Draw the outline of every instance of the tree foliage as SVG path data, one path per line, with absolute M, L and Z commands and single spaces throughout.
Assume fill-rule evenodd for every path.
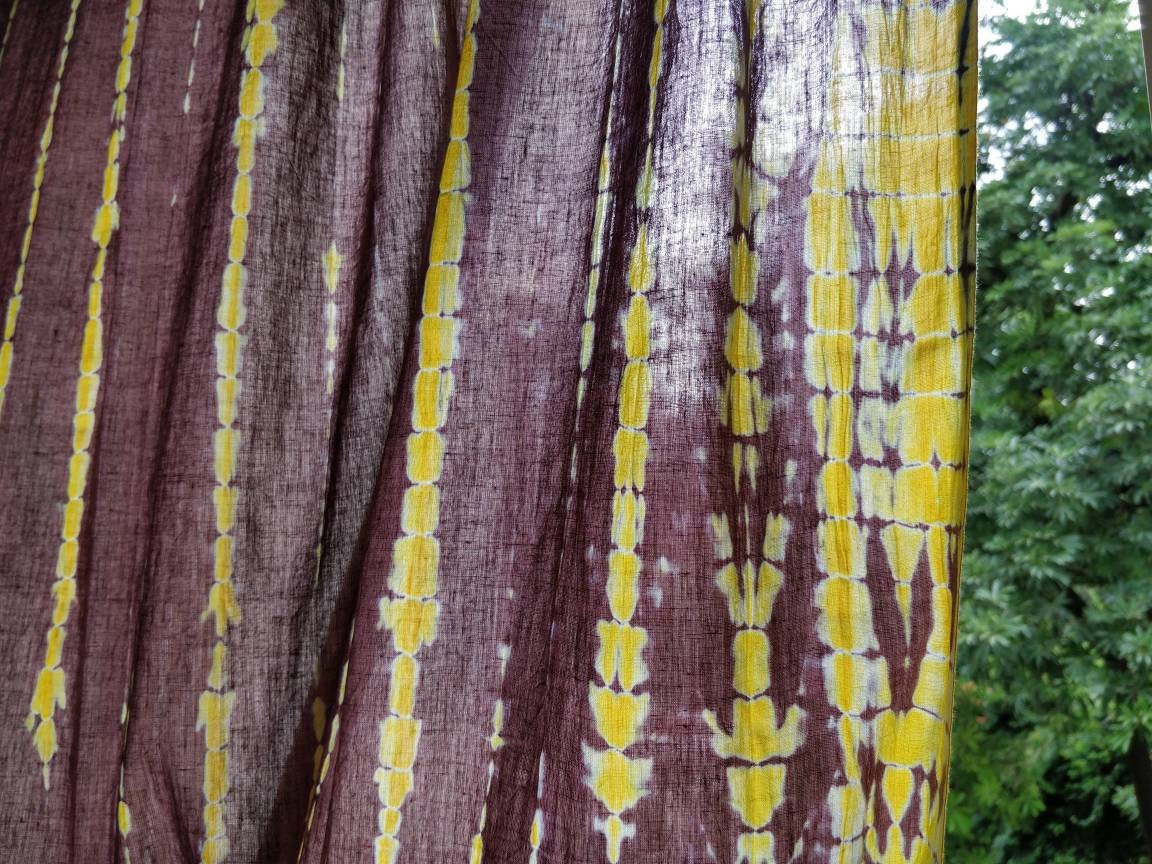
M 1152 187 L 1152 137 L 1144 88 L 1139 40 L 1127 3 L 1120 0 L 1050 0 L 1046 7 L 1019 21 L 993 12 L 996 39 L 982 49 L 978 303 L 967 551 L 962 581 L 960 641 L 948 855 L 956 864 L 1130 862 L 1147 860 L 1126 753 L 1137 724 L 1152 732 Z

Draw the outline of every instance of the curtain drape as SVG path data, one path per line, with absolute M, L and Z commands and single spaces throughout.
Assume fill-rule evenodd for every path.
M 934 862 L 942 859 L 974 324 L 975 0 L 248 0 L 8 0 L 0 5 L 0 560 L 1 586 L 0 857 L 9 862 L 749 862 Z

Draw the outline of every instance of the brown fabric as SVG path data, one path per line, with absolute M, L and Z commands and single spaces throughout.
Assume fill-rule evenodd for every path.
M 299 3 L 276 0 L 0 0 L 0 300 L 5 318 L 0 361 L 0 655 L 7 661 L 0 707 L 0 859 L 24 862 L 848 862 L 941 860 L 967 443 L 974 250 L 975 0 L 489 0 Z

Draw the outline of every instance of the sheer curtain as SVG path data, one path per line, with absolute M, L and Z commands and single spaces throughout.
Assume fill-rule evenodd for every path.
M 0 858 L 24 862 L 836 862 L 935 862 L 942 858 L 967 453 L 973 300 L 976 57 L 975 0 L 248 0 L 0 0 L 0 572 L 6 612 L 1 618 Z

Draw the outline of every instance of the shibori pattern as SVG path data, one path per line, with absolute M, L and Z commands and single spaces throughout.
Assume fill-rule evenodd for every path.
M 440 490 L 438 485 L 444 465 L 445 441 L 442 431 L 447 419 L 454 381 L 451 369 L 458 351 L 460 320 L 455 316 L 461 307 L 460 268 L 465 238 L 465 215 L 471 176 L 471 154 L 468 141 L 470 93 L 478 47 L 475 29 L 480 13 L 480 0 L 470 0 L 464 32 L 450 119 L 450 136 L 443 162 L 418 329 L 418 366 L 412 387 L 411 431 L 406 440 L 408 485 L 401 506 L 401 535 L 394 543 L 387 595 L 380 600 L 380 627 L 391 632 L 395 655 L 390 663 L 388 714 L 380 725 L 379 764 L 374 776 L 380 803 L 375 850 L 376 864 L 392 864 L 399 858 L 402 809 L 413 788 L 422 721 L 414 716 L 420 673 L 419 652 L 435 640 L 438 617 L 439 542 L 435 534 L 439 524 Z
M 143 0 L 131 0 L 126 4 L 112 108 L 112 128 L 105 146 L 106 157 L 101 189 L 101 202 L 92 218 L 91 239 L 96 248 L 87 289 L 87 316 L 82 333 L 66 491 L 52 594 L 54 606 L 46 641 L 43 666 L 37 675 L 27 721 L 42 768 L 44 787 L 49 788 L 51 763 L 58 750 L 58 735 L 55 717 L 56 709 L 65 709 L 67 684 L 62 662 L 69 615 L 77 594 L 77 575 L 86 491 L 92 458 L 89 449 L 94 435 L 103 357 L 103 282 L 109 247 L 119 226 L 119 205 L 117 199 L 121 166 L 120 155 L 125 138 L 128 96 Z M 47 149 L 44 143 L 38 164 L 36 189 L 26 236 L 30 238 Z M 52 120 L 59 92 L 58 79 L 45 137 L 50 141 Z M 74 2 L 64 50 L 74 27 L 76 6 Z M 15 326 L 14 308 L 19 309 L 17 293 L 10 306 L 11 326 Z M 4 347 L 10 352 L 11 344 L 7 340 Z
M 966 405 L 971 335 L 971 159 L 975 90 L 974 35 L 958 70 L 955 47 L 974 31 L 973 4 L 960 0 L 945 4 L 867 5 L 839 19 L 828 127 L 821 142 L 806 223 L 807 302 L 805 348 L 809 412 L 822 465 L 817 482 L 819 583 L 815 589 L 819 635 L 829 652 L 822 661 L 825 686 L 841 751 L 841 768 L 827 798 L 832 864 L 864 860 L 900 864 L 941 860 L 954 640 L 954 605 L 966 465 Z M 877 545 L 892 579 L 887 586 L 903 621 L 896 638 L 880 635 L 874 625 Z M 927 609 L 928 637 L 922 653 L 913 637 L 913 605 Z M 860 80 L 874 81 L 876 89 L 861 93 Z M 843 58 L 864 68 L 845 73 Z M 861 232 L 862 223 L 872 227 L 871 243 Z M 863 31 L 864 51 L 853 48 Z
M 598 648 L 594 665 L 599 682 L 589 683 L 589 703 L 599 741 L 584 745 L 583 754 L 588 773 L 585 780 L 604 813 L 593 817 L 594 829 L 604 834 L 607 859 L 614 864 L 621 860 L 624 841 L 636 836 L 636 826 L 623 818 L 647 793 L 653 759 L 628 755 L 627 751 L 641 738 L 650 706 L 650 694 L 635 691 L 650 677 L 643 653 L 648 641 L 647 629 L 631 623 L 640 597 L 641 558 L 637 551 L 644 539 L 646 464 L 649 452 L 648 423 L 653 376 L 649 365 L 651 338 L 651 311 L 647 294 L 655 284 L 656 264 L 649 239 L 650 207 L 655 182 L 654 161 L 657 98 L 663 67 L 664 21 L 668 8 L 668 0 L 656 0 L 653 6 L 655 28 L 648 68 L 646 144 L 635 195 L 637 219 L 636 236 L 628 257 L 627 283 L 631 297 L 623 322 L 626 363 L 618 390 L 618 425 L 613 439 L 614 491 L 611 508 L 611 540 L 606 587 L 611 619 L 597 621 Z
M 213 578 L 202 620 L 212 621 L 215 640 L 205 689 L 199 697 L 195 728 L 204 734 L 206 749 L 203 770 L 203 839 L 200 851 L 201 864 L 219 864 L 229 853 L 225 807 L 229 786 L 229 751 L 231 718 L 237 695 L 228 685 L 228 637 L 230 628 L 240 624 L 241 614 L 233 586 L 235 542 L 234 531 L 239 489 L 233 485 L 242 435 L 237 425 L 241 397 L 241 356 L 245 338 L 241 332 L 246 316 L 244 293 L 250 276 L 246 263 L 253 197 L 252 174 L 256 161 L 257 139 L 263 134 L 267 79 L 261 70 L 278 47 L 278 35 L 272 20 L 284 5 L 283 0 L 249 0 L 242 40 L 244 67 L 240 79 L 238 109 L 232 140 L 236 153 L 228 241 L 228 262 L 224 270 L 217 310 L 218 329 L 215 340 L 217 372 L 216 388 L 217 428 L 213 436 L 214 487 L 212 498 L 217 536 L 213 548 Z
M 6 5 L 0 76 L 33 59 L 38 90 L 22 101 L 21 161 L 2 182 L 24 193 L 0 212 L 10 227 L 0 353 L 0 480 L 45 492 L 0 525 L 0 559 L 34 618 L 0 630 L 20 669 L 7 714 L 16 733 L 1 803 L 23 856 L 37 864 L 106 845 L 127 862 L 171 842 L 205 864 L 229 863 L 277 832 L 274 857 L 303 859 L 526 861 L 933 864 L 942 860 L 964 486 L 972 325 L 975 63 L 974 0 L 825 0 L 815 24 L 787 0 L 740 0 L 702 12 L 703 0 L 622 0 L 565 7 L 564 71 L 595 97 L 596 115 L 539 112 L 507 128 L 494 107 L 564 106 L 547 82 L 523 94 L 516 66 L 554 49 L 497 9 L 469 0 L 463 21 L 438 9 L 434 34 L 419 19 L 362 44 L 337 15 L 300 16 L 282 0 L 247 0 L 236 9 L 186 0 L 174 28 L 147 0 L 123 0 L 95 15 L 79 0 L 59 2 L 49 45 L 28 45 L 33 3 Z M 478 434 L 509 436 L 490 452 L 541 485 L 507 505 L 539 537 L 588 540 L 593 579 L 561 549 L 548 573 L 454 571 L 479 533 L 494 547 L 511 535 L 453 521 L 477 474 L 459 449 Z M 459 63 L 455 80 L 427 97 L 452 102 L 447 127 L 411 136 L 407 116 L 365 116 L 360 84 L 393 86 L 389 38 L 411 31 Z M 471 415 L 453 387 L 494 383 L 460 334 L 517 334 L 509 317 L 542 300 L 550 304 L 529 342 L 510 342 L 498 375 L 531 356 L 531 377 L 556 403 L 510 432 L 507 410 Z M 429 245 L 391 250 L 390 163 L 373 150 L 398 133 L 438 184 L 407 216 L 435 202 Z M 301 472 L 283 593 L 240 592 L 283 526 L 259 513 L 279 436 Z M 366 596 L 341 563 L 311 570 L 352 524 L 391 566 Z M 274 119 L 314 100 L 337 131 L 299 140 L 325 176 L 296 171 L 295 129 Z M 412 333 L 408 373 L 395 385 L 392 344 L 360 353 L 369 315 Z M 288 424 L 254 398 L 280 359 L 296 384 Z M 520 733 L 522 674 L 560 700 L 527 738 Z M 195 133 L 182 160 L 156 168 L 152 121 Z M 497 310 L 479 277 L 497 260 L 528 274 Z M 142 521 L 123 493 L 139 475 L 167 512 L 191 518 Z M 553 184 L 535 214 L 539 235 L 499 236 L 492 226 L 531 226 L 520 199 L 544 176 Z M 331 192 L 343 217 L 324 222 L 324 190 L 300 206 L 278 187 L 289 174 Z M 270 303 L 288 303 L 304 326 L 254 333 Z M 265 246 L 299 256 L 296 280 L 272 280 Z M 261 642 L 301 608 L 310 616 L 285 647 Z M 351 652 L 350 619 L 380 637 L 374 657 Z M 495 618 L 455 607 L 466 590 L 498 600 Z M 79 169 L 89 202 L 49 191 Z M 400 6 L 378 19 L 369 3 L 352 20 L 391 29 Z M 190 449 L 168 435 L 186 424 L 212 439 Z M 128 436 L 117 414 L 140 404 L 148 418 Z M 17 421 L 57 431 L 26 448 Z M 189 268 L 170 281 L 141 278 L 174 260 Z M 483 684 L 451 678 L 463 653 Z M 136 102 L 169 84 L 163 111 Z M 677 575 L 656 587 L 649 572 L 672 561 Z M 219 229 L 186 236 L 218 207 Z M 56 286 L 58 312 L 42 315 L 41 298 Z M 152 795 L 161 763 L 173 794 Z M 407 306 L 422 264 L 418 311 Z M 135 641 L 119 654 L 119 622 Z M 240 664 L 241 634 L 257 661 Z M 117 452 L 154 439 L 157 451 Z M 563 147 L 536 146 L 559 129 Z

